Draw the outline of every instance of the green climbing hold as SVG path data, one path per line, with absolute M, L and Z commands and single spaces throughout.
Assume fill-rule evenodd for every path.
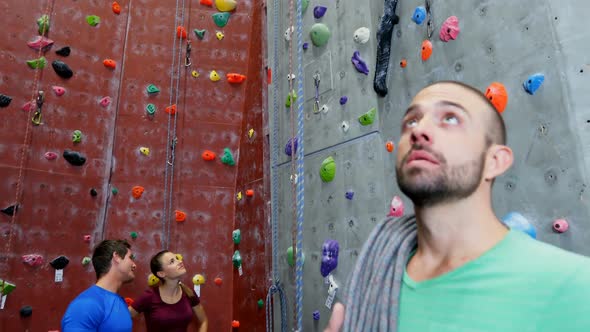
M 295 91 L 294 90 L 290 93 L 289 93 L 286 99 L 285 106 L 289 108 L 291 107 L 291 105 L 295 103 L 297 98 L 297 95 Z
M 135 240 L 135 238 L 136 240 L 138 236 L 137 232 L 133 231 L 130 233 L 130 237 Z
M 113 195 L 117 195 L 119 191 L 118 190 L 116 187 L 113 187 L 112 190 L 111 189 Z
M 223 155 L 221 158 L 222 163 L 232 166 L 235 165 L 235 161 L 229 148 L 225 148 L 224 151 Z
M 49 16 L 47 15 L 43 15 L 37 20 L 38 30 L 40 35 L 44 35 L 48 32 L 50 27 Z
M 45 57 L 42 56 L 41 58 L 29 60 L 26 62 L 29 67 L 33 69 L 42 69 L 46 66 L 47 62 Z
M 153 84 L 149 84 L 146 89 L 148 94 L 155 94 L 160 92 L 160 90 Z
M 232 232 L 232 238 L 235 245 L 239 244 L 241 240 L 241 231 L 238 229 L 237 229 Z
M 146 110 L 147 114 L 151 116 L 155 114 L 156 110 L 156 106 L 155 105 L 150 103 L 146 106 Z
M 242 265 L 242 259 L 240 254 L 238 250 L 236 250 L 233 255 L 232 260 L 234 266 L 238 268 Z
M 305 12 L 308 7 L 309 3 L 309 0 L 302 0 L 302 12 Z
M 295 260 L 292 246 L 290 246 L 287 250 L 287 261 L 289 265 L 289 266 L 293 267 L 295 263 Z M 304 263 L 305 259 L 305 255 L 306 254 L 302 253 L 302 264 Z
M 98 25 L 100 22 L 100 17 L 95 15 L 90 15 L 86 17 L 86 20 L 88 24 L 94 27 Z
M 257 302 L 258 308 L 260 309 L 264 307 L 264 301 L 261 299 L 260 298 Z
M 196 37 L 202 40 L 204 37 L 206 30 L 204 29 L 200 30 L 198 29 L 194 29 L 194 34 L 195 32 Z
M 13 284 L 8 282 L 1 279 L 0 280 L 0 294 L 3 295 L 8 295 L 17 287 Z
M 376 108 L 372 108 L 367 112 L 359 117 L 358 119 L 362 126 L 363 125 L 364 126 L 371 125 L 374 121 L 376 114 L 377 111 Z
M 222 12 L 220 13 L 216 13 L 212 14 L 213 19 L 215 24 L 219 27 L 225 27 L 227 24 L 230 17 L 230 13 L 228 12 Z
M 82 265 L 86 266 L 87 265 L 91 262 L 91 258 L 87 256 L 83 258 L 82 261 Z
M 79 130 L 75 130 L 72 135 L 72 139 L 73 143 L 80 143 L 82 139 L 82 132 Z
M 329 182 L 333 180 L 335 176 L 336 170 L 336 165 L 335 161 L 332 156 L 330 156 L 323 161 L 320 170 L 320 175 L 321 179 L 325 182 Z
M 321 23 L 317 23 L 312 26 L 310 33 L 310 36 L 312 41 L 315 46 L 320 47 L 326 45 L 328 41 L 331 36 L 331 33 L 329 29 L 325 24 Z

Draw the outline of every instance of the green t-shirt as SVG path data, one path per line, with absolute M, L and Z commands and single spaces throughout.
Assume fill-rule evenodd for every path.
M 498 244 L 478 258 L 454 270 L 435 278 L 421 282 L 415 282 L 404 272 L 400 301 L 399 332 L 547 332 L 551 331 L 576 332 L 590 332 L 590 259 L 533 239 L 521 231 L 512 230 Z

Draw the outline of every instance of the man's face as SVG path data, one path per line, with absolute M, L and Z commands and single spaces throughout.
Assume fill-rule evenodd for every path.
M 117 267 L 121 274 L 123 283 L 128 283 L 134 280 L 135 274 L 136 264 L 134 263 L 132 251 L 129 248 L 124 258 L 119 261 Z
M 453 84 L 442 83 L 428 87 L 417 94 L 402 121 L 402 127 L 396 163 L 396 171 L 397 181 L 401 191 L 413 201 L 415 205 L 425 207 L 469 197 L 476 191 L 481 183 L 487 147 L 485 138 L 487 132 L 486 121 L 491 121 L 490 110 L 483 100 L 467 89 Z

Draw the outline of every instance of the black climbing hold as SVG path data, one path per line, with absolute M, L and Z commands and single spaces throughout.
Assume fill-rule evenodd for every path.
M 63 78 L 67 79 L 72 77 L 73 76 L 73 72 L 69 67 L 68 65 L 63 62 L 59 60 L 55 60 L 52 62 L 52 66 L 57 75 Z
M 6 107 L 11 103 L 12 99 L 11 97 L 1 94 L 0 95 L 0 107 Z
M 378 41 L 377 52 L 376 66 L 373 86 L 376 93 L 382 97 L 386 96 L 388 92 L 387 85 L 387 75 L 390 57 L 392 34 L 394 26 L 399 22 L 399 17 L 395 13 L 398 2 L 398 0 L 386 0 L 385 3 L 384 12 L 377 33 L 377 43 Z
M 62 270 L 68 265 L 69 261 L 69 260 L 67 257 L 63 256 L 59 256 L 50 262 L 50 264 L 54 269 L 58 270 Z
M 28 305 L 26 305 L 22 307 L 19 312 L 21 317 L 26 318 L 26 317 L 30 317 L 32 314 L 32 307 Z
M 65 46 L 56 51 L 55 53 L 61 56 L 67 57 L 68 56 L 69 56 L 71 51 L 69 46 Z
M 18 209 L 18 205 L 12 205 L 8 207 L 1 210 L 0 210 L 1 212 L 10 216 L 12 216 L 16 213 Z
M 94 188 L 93 187 L 90 191 L 90 195 L 93 197 L 96 197 L 98 194 L 97 190 Z
M 84 165 L 86 161 L 86 157 L 85 157 L 78 152 L 74 151 L 65 150 L 63 154 L 64 159 L 74 166 L 80 166 Z

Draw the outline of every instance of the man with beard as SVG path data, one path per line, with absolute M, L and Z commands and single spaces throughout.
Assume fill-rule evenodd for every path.
M 97 283 L 80 294 L 69 304 L 61 323 L 63 332 L 95 331 L 100 332 L 130 332 L 132 328 L 132 321 L 125 300 L 117 294 L 121 286 L 134 280 L 136 266 L 133 260 L 129 243 L 123 240 L 103 240 L 93 251 L 92 262 L 97 278 Z
M 506 172 L 513 163 L 513 152 L 506 144 L 505 125 L 499 113 L 480 91 L 459 82 L 443 81 L 427 86 L 415 96 L 403 118 L 396 164 L 396 178 L 401 191 L 413 202 L 415 215 L 399 220 L 386 220 L 374 230 L 365 244 L 353 272 L 344 304 L 336 303 L 326 332 L 342 331 L 457 332 L 590 331 L 590 259 L 533 239 L 523 232 L 506 228 L 496 216 L 492 207 L 492 186 L 495 178 Z

